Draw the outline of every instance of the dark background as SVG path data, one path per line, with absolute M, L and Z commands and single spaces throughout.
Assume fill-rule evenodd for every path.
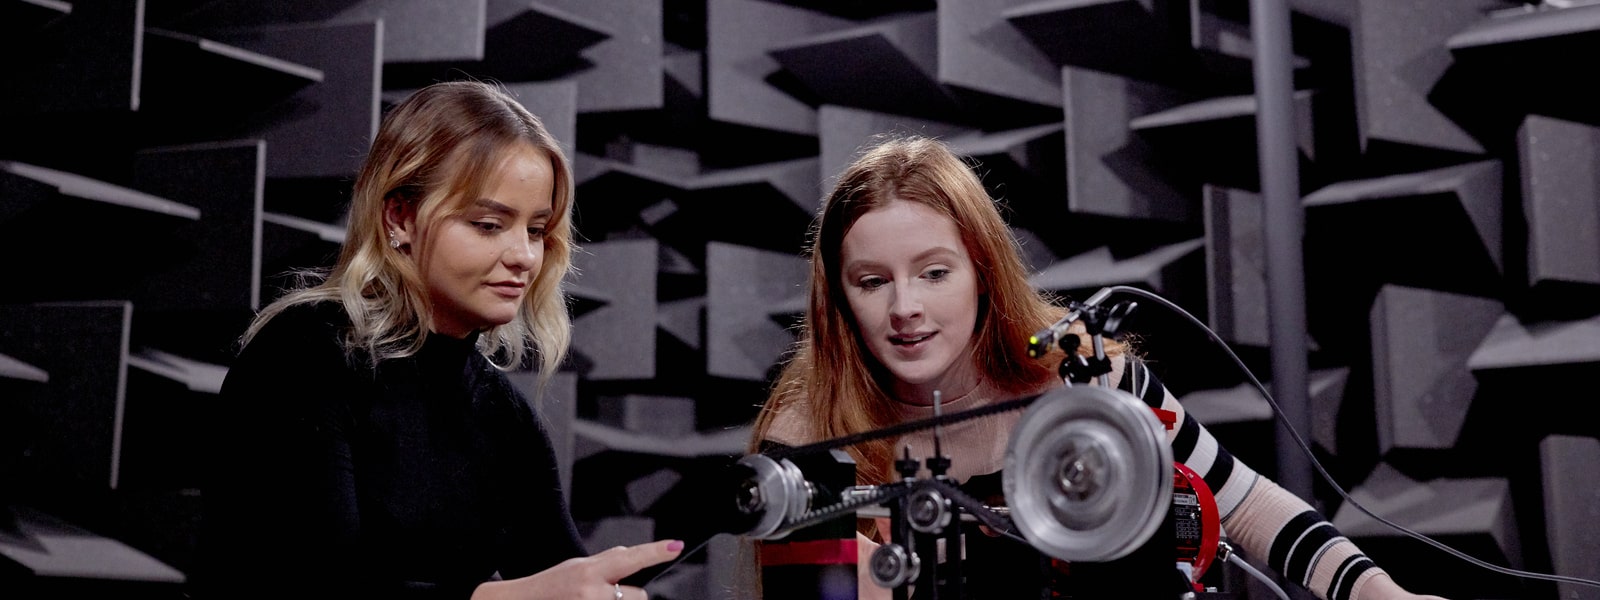
M 576 517 L 594 549 L 645 541 L 710 501 L 695 478 L 738 456 L 801 303 L 805 228 L 833 177 L 873 133 L 911 130 L 940 137 L 972 160 L 1023 240 L 1039 286 L 1080 299 L 1109 284 L 1155 292 L 1214 329 L 1260 380 L 1271 382 L 1265 231 L 1258 159 L 1249 3 L 1243 0 L 953 1 L 576 0 L 0 1 L 0 500 L 0 585 L 28 596 L 84 590 L 179 598 L 201 496 L 192 473 L 197 407 L 212 400 L 252 311 L 276 297 L 288 268 L 328 264 L 339 244 L 348 189 L 384 108 L 426 82 L 467 77 L 498 80 L 543 119 L 574 159 L 582 250 L 572 285 L 575 353 L 541 408 L 556 430 Z M 1371 511 L 1495 566 L 1600 579 L 1600 499 L 1590 483 L 1600 464 L 1591 380 L 1600 352 L 1600 110 L 1588 80 L 1600 41 L 1600 6 L 1588 1 L 1304 0 L 1290 2 L 1306 322 L 1309 375 L 1304 437 L 1333 480 Z M 1364 515 L 1325 480 L 1303 469 L 1280 474 L 1272 408 L 1201 328 L 1158 302 L 1141 301 L 1123 329 L 1138 336 L 1162 377 L 1228 448 L 1263 473 L 1307 484 L 1312 502 L 1411 590 L 1462 598 L 1600 598 L 1600 589 L 1495 573 L 1404 536 Z M 719 537 L 650 584 L 655 599 L 724 597 L 732 544 Z M 1271 597 L 1231 567 L 1215 577 L 1241 597 Z

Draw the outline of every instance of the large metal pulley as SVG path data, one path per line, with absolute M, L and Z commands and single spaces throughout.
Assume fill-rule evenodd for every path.
M 774 459 L 765 455 L 754 454 L 742 457 L 738 463 L 752 469 L 754 474 L 740 484 L 736 497 L 738 508 L 744 514 L 757 517 L 756 523 L 746 535 L 762 539 L 780 539 L 789 532 L 777 532 L 784 523 L 800 518 L 810 507 L 812 486 L 795 464 L 787 459 Z
M 1147 541 L 1160 526 L 1170 508 L 1172 489 L 1172 453 L 1165 436 L 1165 428 L 1150 408 L 1133 396 L 1114 389 L 1081 385 L 1059 388 L 1037 398 L 1020 419 L 1009 441 L 1003 477 L 1004 493 L 1015 525 L 1035 549 L 1063 561 L 1104 562 L 1124 557 Z

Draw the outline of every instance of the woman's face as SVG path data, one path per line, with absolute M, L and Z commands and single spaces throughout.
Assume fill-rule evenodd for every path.
M 553 217 L 554 170 L 547 154 L 527 143 L 517 144 L 508 159 L 490 174 L 482 197 L 468 200 L 463 213 L 446 217 L 437 222 L 417 261 L 432 307 L 433 329 L 438 333 L 455 337 L 512 321 L 541 267 L 545 251 L 545 229 Z
M 967 393 L 978 381 L 970 349 L 978 314 L 980 288 L 975 269 L 953 220 L 921 203 L 896 200 L 862 215 L 845 234 L 841 247 L 841 285 L 870 352 L 894 376 L 893 391 L 903 403 L 933 404 L 932 391 L 939 390 L 945 400 Z

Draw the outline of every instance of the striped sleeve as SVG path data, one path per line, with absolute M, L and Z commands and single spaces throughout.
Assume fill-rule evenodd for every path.
M 1154 375 L 1143 361 L 1129 360 L 1117 387 L 1132 394 L 1149 406 L 1174 412 L 1178 415 L 1179 425 L 1167 433 L 1175 459 L 1184 464 L 1201 476 L 1216 498 L 1220 515 L 1225 520 L 1233 513 L 1243 499 L 1255 485 L 1259 476 L 1245 464 L 1234 459 L 1203 426 L 1185 412 L 1177 400 Z
M 1175 412 L 1181 424 L 1167 433 L 1175 459 L 1196 472 L 1213 492 L 1226 536 L 1242 551 L 1263 561 L 1286 580 L 1295 582 L 1324 600 L 1354 600 L 1367 579 L 1384 572 L 1309 505 L 1266 477 L 1262 477 L 1226 451 L 1199 422 L 1185 412 L 1175 396 L 1161 384 L 1142 361 L 1129 360 L 1117 387 L 1132 394 L 1149 406 Z

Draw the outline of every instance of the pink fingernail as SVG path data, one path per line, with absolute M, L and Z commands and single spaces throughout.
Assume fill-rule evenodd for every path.
M 674 540 L 667 545 L 667 550 L 675 552 L 681 550 L 684 546 L 684 542 L 676 540 Z

